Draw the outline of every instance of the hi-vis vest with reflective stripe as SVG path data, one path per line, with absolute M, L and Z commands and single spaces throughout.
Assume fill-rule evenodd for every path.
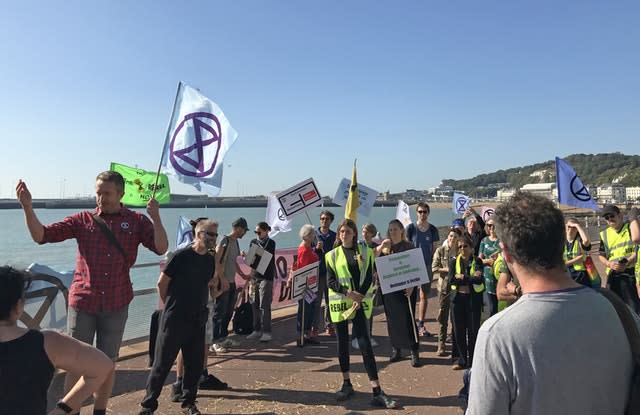
M 600 232 L 600 237 L 604 244 L 606 256 L 608 260 L 616 260 L 629 255 L 634 251 L 634 245 L 631 239 L 629 227 L 629 223 L 624 223 L 619 232 L 617 232 L 612 228 L 609 227 L 603 231 Z M 627 268 L 633 268 L 635 264 L 631 263 Z M 607 266 L 605 272 L 608 274 L 610 270 Z
M 463 274 L 462 270 L 461 261 L 461 254 L 459 254 L 456 259 L 456 265 L 455 274 Z M 473 288 L 476 293 L 482 293 L 485 289 L 484 282 L 479 284 L 472 284 Z M 476 261 L 472 258 L 471 266 L 470 271 L 471 276 L 475 275 L 476 268 L 475 270 L 475 265 Z M 451 287 L 452 290 L 457 290 L 457 284 L 452 284 Z M 455 282 L 455 277 L 454 280 Z
M 573 242 L 571 251 L 568 251 L 566 242 L 565 241 L 564 254 L 563 254 L 565 262 L 572 259 L 576 258 L 584 253 L 581 244 L 581 240 L 576 238 Z M 576 271 L 584 271 L 586 270 L 583 260 L 583 262 L 574 263 L 572 268 Z
M 347 290 L 352 290 L 354 289 L 351 275 L 349 271 L 348 263 L 342 246 L 340 246 L 325 254 L 325 258 L 326 266 L 332 269 L 340 285 Z M 345 320 L 343 313 L 351 308 L 353 304 L 353 300 L 347 296 L 328 288 L 329 300 L 329 308 L 331 321 L 335 323 L 340 322 Z M 373 273 L 374 257 L 373 250 L 365 244 L 358 244 L 359 252 L 363 260 L 358 262 L 361 273 L 359 282 L 363 283 L 369 267 Z M 373 307 L 373 296 L 376 288 L 371 284 L 361 303 L 365 316 L 368 320 L 371 316 Z M 351 319 L 355 316 L 355 313 L 348 318 Z

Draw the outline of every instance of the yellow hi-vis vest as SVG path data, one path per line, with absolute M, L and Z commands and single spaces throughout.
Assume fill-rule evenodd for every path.
M 325 254 L 325 260 L 327 268 L 331 268 L 341 286 L 348 290 L 354 290 L 352 278 L 349 269 L 347 259 L 342 245 Z M 353 303 L 352 299 L 344 295 L 329 288 L 328 290 L 329 298 L 329 308 L 331 321 L 335 323 L 343 321 L 355 317 L 355 313 L 346 318 L 343 314 L 352 307 Z M 361 272 L 360 277 L 360 281 L 362 284 L 369 268 L 373 271 L 374 261 L 374 257 L 373 250 L 365 244 L 358 244 L 358 251 L 363 260 L 358 260 L 358 265 Z M 366 319 L 371 318 L 373 307 L 373 299 L 375 288 L 373 284 L 371 284 L 361 303 Z
M 603 231 L 600 232 L 600 237 L 604 245 L 606 256 L 608 260 L 616 260 L 629 255 L 633 252 L 635 246 L 631 239 L 629 225 L 628 223 L 624 223 L 619 232 L 614 229 L 609 227 Z M 633 268 L 635 264 L 633 263 L 628 264 L 627 268 Z M 608 274 L 610 270 L 607 266 L 605 273 Z
M 576 238 L 573 242 L 571 251 L 567 251 L 567 245 L 565 242 L 564 251 L 563 255 L 565 262 L 572 259 L 584 254 L 581 244 L 581 239 Z M 583 262 L 574 263 L 572 268 L 576 271 L 585 271 L 586 269 L 585 264 L 584 266 L 584 259 Z
M 461 261 L 462 257 L 460 253 L 456 259 L 456 265 L 455 274 L 463 274 L 462 270 Z M 479 284 L 472 284 L 473 288 L 476 293 L 482 293 L 485 289 L 484 282 Z M 470 273 L 473 277 L 476 271 L 475 266 L 475 261 L 472 257 L 471 264 Z M 452 284 L 451 287 L 452 291 L 457 290 L 457 284 Z M 455 281 L 455 277 L 454 279 L 453 281 Z

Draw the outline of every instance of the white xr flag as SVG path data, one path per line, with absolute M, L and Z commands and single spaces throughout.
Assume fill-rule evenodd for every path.
M 236 139 L 238 134 L 233 128 L 218 105 L 192 87 L 180 82 L 165 141 L 161 163 L 162 172 L 172 175 L 180 181 L 210 195 L 215 196 L 219 194 L 222 186 L 222 168 L 225 155 Z
M 399 199 L 396 214 L 396 219 L 398 219 L 403 225 L 405 227 L 412 223 L 409 206 L 403 201 Z
M 270 225 L 271 229 L 269 233 L 269 237 L 273 237 L 280 232 L 288 232 L 292 230 L 291 221 L 286 216 L 275 194 L 271 194 L 268 198 L 268 202 L 265 221 Z

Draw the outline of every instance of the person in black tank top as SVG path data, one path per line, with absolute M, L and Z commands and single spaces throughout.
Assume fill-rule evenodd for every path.
M 24 310 L 25 283 L 28 279 L 24 273 L 4 265 L 0 270 L 0 374 L 0 414 L 44 415 L 52 404 L 47 402 L 47 392 L 56 367 L 82 375 L 82 386 L 66 394 L 55 406 L 52 413 L 57 414 L 71 413 L 75 409 L 79 409 L 83 401 L 99 388 L 107 377 L 113 370 L 113 362 L 99 350 L 69 337 L 52 331 L 41 332 L 18 327 L 17 322 Z

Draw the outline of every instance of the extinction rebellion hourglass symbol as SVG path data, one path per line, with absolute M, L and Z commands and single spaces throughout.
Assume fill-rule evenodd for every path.
M 177 127 L 170 142 L 170 153 L 169 160 L 175 170 L 186 176 L 197 177 L 207 177 L 211 175 L 215 169 L 222 142 L 222 132 L 220 123 L 217 117 L 211 113 L 201 112 L 191 113 L 186 115 L 181 123 Z M 181 131 L 183 127 L 188 129 L 193 128 L 194 132 L 195 142 L 192 144 L 180 149 L 174 148 L 177 136 Z M 215 153 L 205 147 L 215 146 Z M 208 155 L 215 154 L 205 161 L 205 153 Z M 179 159 L 183 162 L 179 164 Z

